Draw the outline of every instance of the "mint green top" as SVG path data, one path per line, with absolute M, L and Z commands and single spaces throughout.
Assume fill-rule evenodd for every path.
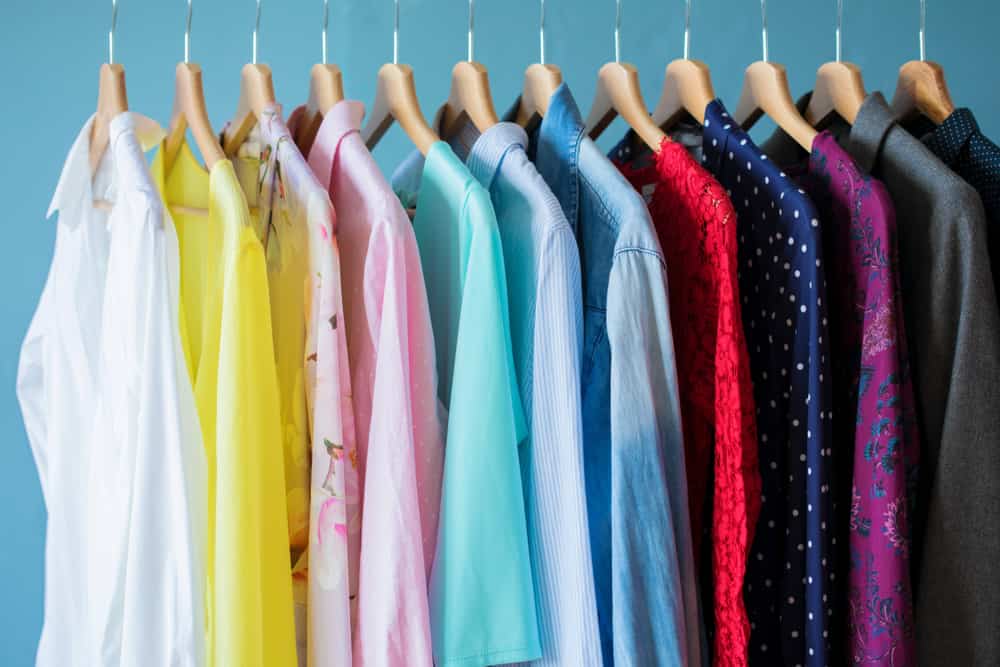
M 425 159 L 416 154 L 399 167 L 393 177 L 393 189 L 408 208 L 416 204 L 414 227 L 424 272 L 436 348 L 440 399 L 449 411 L 439 532 L 430 585 L 431 624 L 435 661 L 438 667 L 474 667 L 533 660 L 541 656 L 528 545 L 519 456 L 527 434 L 513 363 L 502 245 L 490 197 L 446 143 L 434 143 Z

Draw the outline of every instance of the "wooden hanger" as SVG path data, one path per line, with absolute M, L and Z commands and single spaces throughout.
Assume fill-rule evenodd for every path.
M 529 128 L 546 115 L 551 98 L 563 81 L 561 71 L 556 65 L 534 64 L 527 68 L 515 120 L 520 125 L 525 128 Z
M 178 63 L 176 70 L 174 106 L 164 147 L 165 155 L 165 165 L 169 171 L 185 140 L 186 130 L 190 127 L 196 145 L 201 153 L 206 165 L 210 169 L 219 161 L 225 159 L 225 155 L 211 126 L 208 115 L 202 82 L 202 71 L 199 65 L 186 62 Z
M 652 150 L 657 151 L 667 135 L 652 121 L 642 95 L 637 70 L 633 65 L 620 62 L 620 44 L 621 0 L 617 1 L 615 36 L 615 61 L 605 64 L 599 71 L 595 96 L 586 123 L 587 132 L 592 139 L 596 139 L 617 115 L 621 116 L 626 122 Z
M 404 131 L 422 154 L 426 155 L 432 145 L 440 140 L 435 131 L 430 127 L 421 111 L 416 92 L 412 67 L 398 64 L 399 2 L 394 0 L 394 45 L 393 62 L 384 65 L 380 68 L 377 79 L 376 96 L 368 121 L 360 133 L 371 151 L 394 121 L 398 122 Z
M 441 127 L 445 138 L 450 138 L 459 130 L 467 117 L 473 123 L 479 132 L 483 132 L 499 122 L 493 103 L 490 89 L 487 69 L 482 64 L 472 61 L 463 61 L 455 65 L 452 72 L 451 87 L 448 99 L 443 108 Z
M 486 66 L 474 61 L 474 0 L 469 0 L 468 7 L 469 14 L 468 31 L 468 57 L 466 61 L 460 62 L 453 67 L 449 96 L 442 110 L 441 126 L 445 139 L 454 136 L 461 128 L 466 118 L 472 122 L 481 134 L 499 122 L 493 103 Z
M 241 71 L 240 93 L 235 116 L 225 127 L 223 139 L 223 148 L 226 155 L 233 155 L 246 140 L 250 133 L 257 124 L 265 109 L 275 104 L 275 95 L 271 72 L 269 66 L 255 63 L 245 64 Z
M 905 119 L 919 113 L 926 117 L 936 125 L 940 125 L 951 115 L 955 107 L 950 94 L 941 65 L 934 62 L 921 60 L 907 62 L 900 68 L 898 81 L 891 105 L 894 115 L 900 119 Z
M 224 128 L 223 149 L 227 155 L 234 155 L 247 138 L 267 108 L 275 105 L 275 95 L 271 71 L 268 65 L 257 64 L 257 50 L 261 11 L 261 0 L 256 1 L 256 15 L 252 38 L 251 63 L 245 64 L 241 71 L 240 93 L 235 116 Z
M 819 68 L 813 92 L 804 115 L 807 122 L 814 127 L 822 127 L 831 115 L 836 114 L 849 124 L 853 124 L 866 97 L 865 88 L 860 70 L 855 64 L 836 61 L 826 63 Z
M 686 59 L 672 61 L 667 67 L 661 97 L 652 115 L 653 122 L 666 132 L 687 114 L 700 124 L 704 124 L 705 112 L 708 105 L 716 98 L 708 66 L 701 61 Z
M 811 152 L 813 141 L 818 133 L 801 115 L 792 99 L 788 86 L 786 70 L 782 65 L 759 60 L 746 69 L 743 87 L 734 118 L 745 129 L 749 129 L 763 114 L 767 114 L 772 120 L 805 150 Z
M 531 65 L 526 69 L 520 98 L 515 119 L 518 124 L 526 129 L 533 126 L 547 113 L 550 100 L 563 81 L 561 70 L 556 65 L 549 65 L 545 63 L 545 0 L 540 0 L 540 23 L 539 32 L 540 54 L 539 63 Z
M 110 123 L 114 117 L 128 110 L 124 68 L 114 62 L 114 41 L 117 19 L 117 0 L 112 0 L 112 14 L 109 34 L 109 56 L 108 63 L 101 65 L 99 72 L 99 87 L 96 114 L 91 129 L 89 140 L 89 163 L 92 174 L 96 171 L 110 141 Z
M 324 118 L 331 108 L 344 99 L 342 73 L 338 65 L 324 64 L 315 64 L 311 69 L 309 95 L 301 121 L 296 129 L 294 139 L 303 155 L 307 156 Z
M 664 131 L 668 131 L 686 115 L 703 125 L 706 108 L 716 97 L 708 66 L 703 62 L 689 58 L 691 5 L 691 0 L 686 0 L 684 50 L 683 59 L 674 60 L 667 66 L 661 96 L 652 115 L 653 122 Z
M 175 71 L 175 97 L 167 136 L 164 143 L 164 166 L 168 172 L 185 141 L 186 131 L 190 126 L 197 147 L 201 153 L 206 165 L 210 169 L 219 161 L 225 159 L 225 155 L 211 126 L 206 106 L 200 66 L 189 62 L 191 21 L 192 17 L 192 2 L 189 0 L 185 33 L 184 61 L 178 64 Z
M 826 63 L 819 68 L 815 86 L 804 116 L 807 122 L 814 127 L 822 127 L 828 118 L 835 113 L 852 126 L 866 96 L 865 89 L 860 69 L 852 63 L 842 62 L 841 55 L 841 44 L 843 0 L 838 0 L 837 6 L 836 41 L 836 54 L 835 61 Z
M 771 119 L 806 151 L 811 153 L 813 141 L 818 133 L 802 116 L 791 97 L 785 67 L 768 61 L 768 45 L 766 11 L 766 0 L 761 0 L 762 20 L 763 59 L 750 65 L 746 70 L 741 94 L 734 118 L 744 129 L 749 129 L 763 114 L 767 114 Z
M 926 27 L 926 1 L 921 0 L 919 32 L 920 60 L 905 63 L 899 70 L 899 76 L 891 107 L 896 117 L 904 120 L 918 113 L 923 115 L 939 126 L 954 110 L 954 106 L 941 65 L 926 59 L 925 39 Z
M 110 123 L 113 118 L 128 110 L 128 105 L 125 81 L 125 73 L 122 65 L 111 62 L 101 65 L 99 76 L 99 88 L 96 115 L 91 129 L 89 157 L 89 162 L 92 174 L 96 171 L 104 154 L 108 147 L 110 136 Z

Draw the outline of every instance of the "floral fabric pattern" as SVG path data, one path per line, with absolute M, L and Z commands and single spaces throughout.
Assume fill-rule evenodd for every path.
M 669 272 L 670 312 L 674 332 L 684 432 L 689 498 L 695 554 L 699 554 L 702 535 L 711 543 L 711 586 L 714 597 L 714 665 L 747 665 L 750 628 L 743 600 L 743 586 L 747 559 L 760 507 L 760 479 L 757 457 L 757 436 L 749 358 L 740 316 L 737 271 L 736 213 L 722 186 L 677 143 L 665 139 L 655 156 L 636 154 L 636 136 L 631 132 L 610 155 L 615 164 L 638 191 L 648 194 L 650 212 L 666 258 Z M 700 581 L 710 581 L 704 571 Z
M 897 667 L 915 664 L 909 549 L 911 512 L 919 445 L 899 288 L 895 211 L 884 184 L 864 174 L 828 132 L 816 137 L 807 172 L 801 180 L 821 212 L 830 263 L 836 277 L 831 295 L 834 319 L 831 331 L 836 359 L 837 412 L 841 415 L 834 427 L 839 443 L 854 439 L 853 460 L 848 463 L 853 474 L 848 532 L 850 551 L 847 599 L 848 663 Z

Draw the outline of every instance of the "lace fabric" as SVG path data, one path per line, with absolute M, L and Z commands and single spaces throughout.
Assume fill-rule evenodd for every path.
M 742 593 L 747 558 L 760 506 L 760 480 L 757 456 L 757 437 L 749 359 L 738 306 L 736 215 L 723 187 L 678 144 L 666 139 L 653 159 L 636 155 L 626 139 L 611 157 L 632 185 L 645 196 L 667 261 L 669 290 L 679 381 L 695 553 L 700 553 L 702 539 L 707 538 L 711 552 L 715 665 L 746 665 L 750 630 Z

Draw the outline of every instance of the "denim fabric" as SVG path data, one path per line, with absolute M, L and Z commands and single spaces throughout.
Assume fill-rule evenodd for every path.
M 702 665 L 703 643 L 692 550 L 674 349 L 668 310 L 666 265 L 644 201 L 590 139 L 584 137 L 584 126 L 568 88 L 563 84 L 553 95 L 546 115 L 531 137 L 528 155 L 559 201 L 576 237 L 581 257 L 584 313 L 582 392 L 586 491 L 603 657 L 606 665 Z

